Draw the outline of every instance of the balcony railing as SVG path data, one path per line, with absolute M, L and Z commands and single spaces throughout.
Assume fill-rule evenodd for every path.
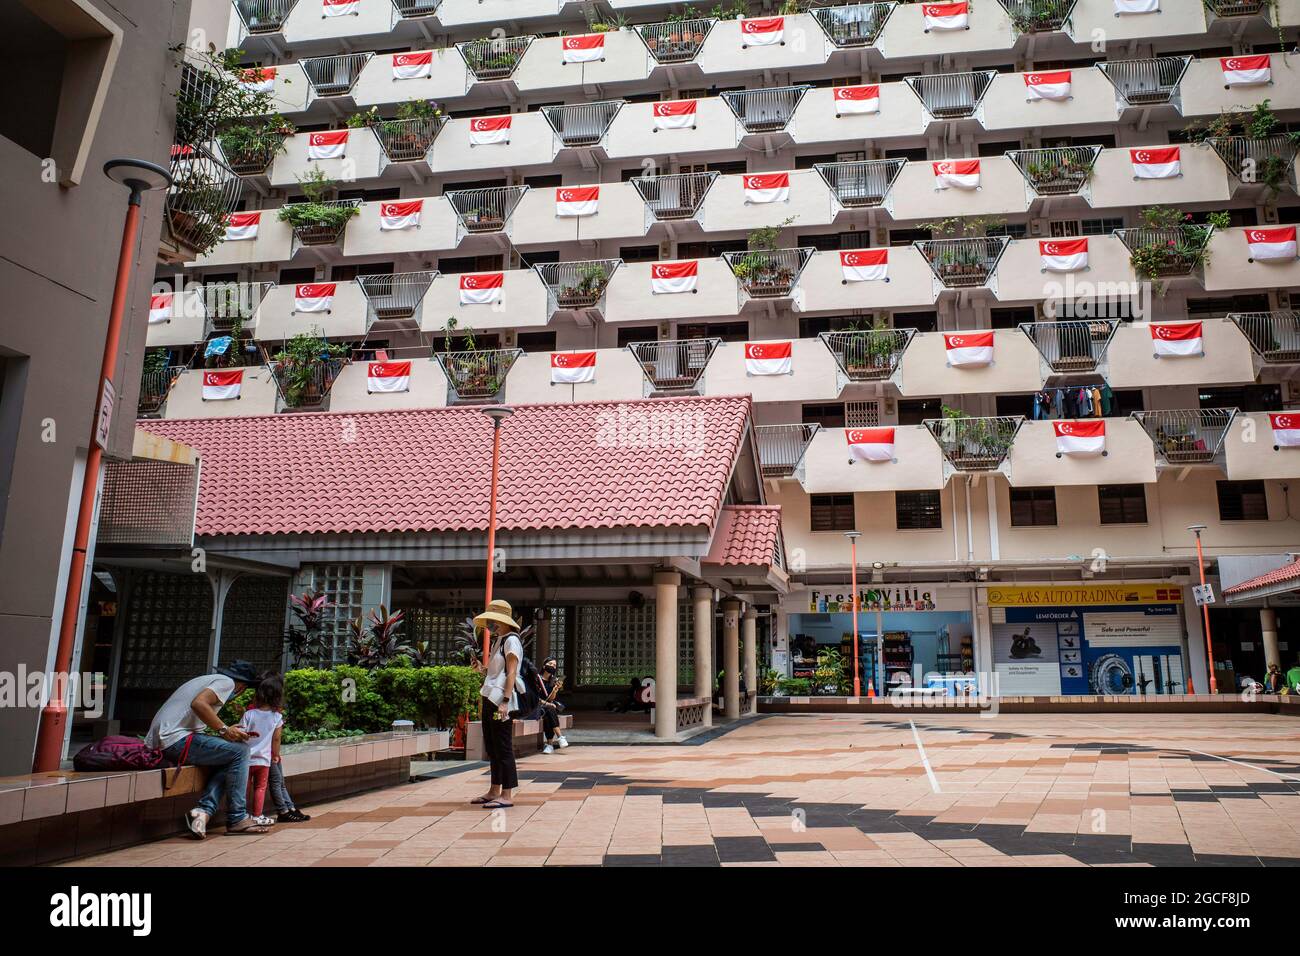
M 1206 408 L 1131 412 L 1131 417 L 1140 423 L 1154 444 L 1158 464 L 1165 466 L 1177 466 L 1209 463 L 1214 461 L 1220 450 L 1225 436 L 1238 411 L 1236 408 Z
M 491 401 L 497 397 L 505 385 L 506 376 L 517 359 L 523 353 L 521 349 L 511 349 L 446 352 L 434 353 L 446 377 L 451 398 L 458 401 L 469 402 Z
M 341 96 L 350 92 L 358 76 L 373 53 L 367 52 L 303 58 L 299 61 L 316 96 L 321 97 Z
M 768 299 L 789 297 L 793 293 L 803 269 L 812 256 L 813 250 L 806 248 L 757 250 L 724 253 L 724 258 L 743 291 L 751 298 Z
M 820 425 L 815 423 L 796 423 L 792 424 L 755 425 L 761 473 L 764 478 L 783 478 L 795 475 L 814 436 L 820 429 Z
M 1294 186 L 1294 167 L 1299 145 L 1284 134 L 1262 137 L 1232 136 L 1210 138 L 1206 141 L 1233 175 L 1240 181 L 1266 184 L 1276 190 L 1289 181 Z
M 1205 8 L 1215 16 L 1222 18 L 1255 16 L 1264 12 L 1269 0 L 1204 0 Z
M 915 241 L 913 245 L 924 257 L 936 278 L 946 288 L 953 289 L 974 288 L 986 285 L 993 276 L 1009 241 L 1006 237 L 970 237 L 966 238 Z
M 1018 326 L 1034 345 L 1053 374 L 1095 373 L 1101 363 L 1118 324 L 1116 320 L 1098 319 L 1034 322 L 1023 322 Z
M 283 148 L 287 135 L 281 135 L 244 142 L 237 141 L 232 135 L 224 134 L 218 138 L 227 163 L 233 171 L 242 176 L 254 176 L 264 174 L 272 162 Z
M 302 246 L 321 246 L 338 244 L 345 233 L 350 218 L 337 221 L 326 220 L 297 224 L 292 227 L 293 238 Z M 357 209 L 363 202 L 359 199 L 321 201 L 312 205 L 336 208 L 352 207 Z
M 1238 326 L 1265 364 L 1276 365 L 1300 364 L 1300 313 L 1291 309 L 1271 312 L 1239 313 L 1228 314 L 1227 318 Z
M 368 303 L 369 325 L 379 321 L 404 320 L 414 317 L 429 287 L 438 273 L 432 269 L 405 273 L 359 276 L 355 279 Z
M 237 325 L 242 327 L 253 321 L 264 297 L 275 285 L 271 282 L 223 282 L 204 284 L 201 290 L 205 313 L 205 325 L 204 338 L 231 333 Z
M 319 411 L 327 409 L 329 393 L 339 373 L 348 362 L 344 359 L 316 360 L 306 365 L 289 366 L 273 360 L 270 365 L 279 396 L 279 411 Z
M 432 16 L 436 14 L 440 6 L 441 0 L 393 0 L 394 9 L 402 19 L 413 19 Z
M 814 164 L 814 168 L 844 208 L 866 208 L 883 206 L 893 185 L 907 162 L 902 159 L 883 159 L 879 160 L 858 161 Z
M 717 20 L 713 17 L 636 25 L 635 29 L 656 62 L 663 65 L 686 63 L 694 60 Z
M 1113 86 L 1119 99 L 1123 104 L 1136 107 L 1173 103 L 1179 91 L 1180 82 L 1191 60 L 1192 56 L 1174 56 L 1104 62 L 1096 64 Z
M 988 70 L 969 73 L 922 75 L 906 77 L 905 81 L 919 99 L 929 115 L 936 120 L 949 120 L 966 118 L 974 116 L 997 72 Z
M 902 357 L 916 333 L 914 328 L 899 329 L 877 329 L 820 333 L 819 337 L 833 356 L 841 373 L 852 382 L 875 382 L 889 379 L 897 370 Z
M 533 268 L 548 290 L 548 294 L 553 303 L 553 310 L 565 311 L 591 309 L 598 306 L 615 271 L 623 262 L 619 259 L 595 260 L 537 264 Z
M 204 146 L 174 146 L 171 164 L 172 184 L 167 190 L 165 202 L 164 257 L 178 261 L 191 261 L 212 248 L 224 237 L 228 216 L 236 209 L 243 187 L 239 176 Z
M 382 120 L 371 126 L 388 161 L 394 163 L 423 161 L 446 121 L 441 116 L 404 119 Z
M 631 343 L 628 347 L 635 357 L 654 392 L 688 393 L 696 390 L 712 355 L 721 343 L 720 338 L 697 338 L 678 340 L 663 340 Z
M 297 0 L 234 0 L 234 6 L 246 30 L 253 35 L 275 33 L 281 30 L 285 21 L 296 5 Z
M 1069 21 L 1077 0 L 999 0 L 1011 20 L 1014 27 L 1020 34 L 1028 34 L 1061 31 Z
M 1113 234 L 1122 242 L 1132 255 L 1142 257 L 1142 277 L 1150 279 L 1174 278 L 1191 276 L 1202 259 L 1201 253 L 1208 243 L 1213 230 L 1210 226 L 1189 225 L 1167 228 L 1139 227 L 1116 229 Z
M 669 221 L 690 219 L 694 218 L 707 193 L 720 174 L 714 171 L 640 177 L 634 178 L 631 182 L 656 221 Z
M 457 215 L 461 225 L 468 234 L 479 234 L 499 233 L 503 231 L 513 212 L 529 187 L 524 185 L 448 191 L 445 195 Z
M 143 371 L 138 398 L 137 412 L 139 416 L 150 416 L 159 414 L 165 404 L 171 389 L 179 375 L 185 370 L 185 366 L 170 366 L 166 368 Z
M 892 2 L 850 4 L 843 6 L 821 7 L 811 11 L 826 36 L 835 47 L 841 49 L 863 48 L 875 43 L 897 4 Z
M 474 40 L 458 44 L 457 48 L 475 80 L 482 82 L 510 79 L 535 37 L 529 35 Z
M 1006 460 L 1017 433 L 1025 420 L 1023 416 L 999 416 L 995 417 L 972 417 L 929 419 L 923 422 L 940 447 L 948 464 L 957 472 L 986 472 L 996 470 Z
M 1102 147 L 1098 146 L 1076 146 L 1053 148 L 1008 151 L 1007 155 L 1018 168 L 1036 195 L 1042 196 L 1078 195 L 1089 180 Z
M 563 146 L 567 148 L 596 146 L 600 143 L 616 115 L 625 103 L 622 99 L 587 103 L 543 107 L 542 114 Z
M 726 91 L 720 96 L 732 111 L 747 133 L 755 134 L 777 132 L 785 129 L 806 92 L 812 87 L 805 85 L 752 90 Z

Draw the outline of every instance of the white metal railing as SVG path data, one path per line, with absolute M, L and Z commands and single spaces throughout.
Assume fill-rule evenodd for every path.
M 726 91 L 720 95 L 747 133 L 766 133 L 784 130 L 805 94 L 812 87 L 805 85 L 750 90 Z
M 495 399 L 504 387 L 507 374 L 519 356 L 524 353 L 521 349 L 482 350 L 434 353 L 444 373 L 452 397 L 459 401 L 489 401 Z
M 1204 4 L 1207 10 L 1216 16 L 1224 18 L 1233 17 L 1255 16 L 1264 12 L 1269 0 L 1204 0 Z
M 761 473 L 763 477 L 790 477 L 797 471 L 813 438 L 820 429 L 820 425 L 816 423 L 755 425 Z
M 840 49 L 848 49 L 864 47 L 874 44 L 898 3 L 892 2 L 854 3 L 842 6 L 819 7 L 810 11 L 823 31 L 834 46 Z
M 137 413 L 142 416 L 154 415 L 159 413 L 165 404 L 173 385 L 186 366 L 169 366 L 163 369 L 147 370 L 142 373 L 138 399 Z
M 317 360 L 306 365 L 290 365 L 277 361 L 271 361 L 270 366 L 279 396 L 279 411 L 309 411 L 326 409 L 330 391 L 339 373 L 349 361 L 341 359 Z
M 1158 463 L 1167 466 L 1213 463 L 1221 448 L 1223 440 L 1238 411 L 1236 408 L 1199 408 L 1132 412 L 1130 417 L 1139 422 L 1154 444 Z
M 288 16 L 296 6 L 297 0 L 234 0 L 234 7 L 248 33 L 255 35 L 279 32 Z
M 945 288 L 969 288 L 984 286 L 994 274 L 1001 257 L 1009 241 L 1007 237 L 969 237 L 961 238 L 917 241 L 912 244 L 926 260 L 935 276 Z
M 1101 363 L 1118 324 L 1116 320 L 1097 319 L 1033 322 L 1020 323 L 1019 327 L 1035 346 L 1051 371 L 1056 374 L 1093 373 Z
M 437 136 L 445 124 L 445 120 L 440 116 L 404 119 L 382 120 L 371 126 L 389 162 L 394 163 L 420 161 L 425 159 Z
M 529 187 L 524 185 L 448 191 L 445 195 L 458 217 L 461 224 L 468 234 L 497 233 L 503 231 L 513 212 Z
M 299 61 L 315 94 L 319 97 L 340 96 L 349 93 L 361 71 L 374 53 L 366 52 L 303 58 Z
M 191 260 L 214 247 L 224 236 L 228 217 L 236 209 L 243 187 L 240 177 L 204 146 L 180 145 L 173 147 L 171 165 L 172 184 L 167 189 L 165 200 L 165 238 L 176 248 L 176 255 Z
M 999 0 L 1018 33 L 1027 34 L 1060 31 L 1068 24 L 1077 0 Z
M 1240 181 L 1266 183 L 1280 186 L 1280 181 L 1292 178 L 1299 145 L 1287 135 L 1272 135 L 1263 137 L 1236 136 L 1214 137 L 1205 140 L 1233 175 Z
M 206 283 L 201 287 L 200 296 L 204 306 L 205 318 L 205 339 L 218 334 L 230 333 L 236 324 L 245 325 L 253 320 L 265 296 L 275 286 L 271 281 L 259 282 L 236 282 Z
M 722 342 L 717 338 L 697 338 L 693 339 L 663 340 L 632 343 L 627 346 L 638 362 L 647 380 L 656 392 L 690 392 L 696 389 L 713 354 Z
M 251 176 L 263 174 L 282 149 L 288 134 L 272 136 L 245 143 L 238 143 L 231 135 L 221 135 L 218 139 L 227 163 L 233 171 L 242 176 Z
M 966 118 L 975 115 L 997 71 L 986 70 L 968 73 L 921 75 L 905 77 L 905 81 L 921 102 L 930 116 L 937 120 Z
M 303 246 L 316 246 L 336 244 L 341 240 L 350 219 L 338 221 L 326 220 L 296 224 L 292 228 L 293 237 Z M 316 202 L 310 205 L 341 208 L 346 207 L 358 208 L 363 202 L 359 199 L 349 199 L 347 200 L 332 200 Z M 290 206 L 300 204 L 284 204 Z
M 1131 254 L 1143 254 L 1155 250 L 1160 252 L 1159 263 L 1147 255 L 1144 265 L 1144 277 L 1153 279 L 1188 276 L 1192 274 L 1200 260 L 1200 253 L 1208 243 L 1213 230 L 1211 226 L 1187 225 L 1167 228 L 1147 227 L 1132 227 L 1113 230 L 1113 235 L 1121 241 Z
M 941 448 L 947 462 L 958 472 L 982 472 L 995 470 L 1006 460 L 1017 433 L 1025 420 L 1023 416 L 998 416 L 994 417 L 970 417 L 930 419 L 922 421 Z
M 1193 57 L 1188 55 L 1101 62 L 1095 65 L 1111 83 L 1122 102 L 1130 106 L 1145 106 L 1172 103 L 1179 90 L 1180 82 Z
M 497 37 L 474 40 L 457 44 L 458 51 L 476 81 L 496 81 L 510 78 L 535 38 L 530 35 L 523 36 Z
M 598 306 L 614 273 L 621 264 L 621 259 L 606 259 L 553 263 L 542 263 L 534 266 L 535 271 L 547 289 L 556 310 L 590 309 Z
M 707 171 L 632 178 L 632 184 L 656 220 L 663 221 L 681 220 L 694 218 L 707 193 L 720 174 L 715 171 Z
M 1226 317 L 1237 326 L 1249 341 L 1253 349 L 1266 364 L 1300 364 L 1300 312 L 1292 310 L 1280 310 L 1271 312 L 1231 313 Z
M 414 317 L 431 283 L 438 274 L 437 270 L 423 270 L 414 272 L 358 276 L 355 280 L 367 301 L 371 324 L 377 321 L 402 320 Z
M 1013 150 L 1006 153 L 1038 196 L 1077 195 L 1088 182 L 1102 147 L 1098 146 L 1074 146 L 1039 149 Z
M 803 270 L 814 251 L 808 248 L 770 250 L 751 250 L 744 252 L 726 252 L 723 257 L 744 292 L 751 298 L 784 298 L 792 294 Z
M 712 18 L 699 18 L 636 25 L 635 30 L 657 63 L 666 65 L 690 62 L 694 60 L 717 20 Z
M 882 206 L 906 163 L 904 159 L 882 159 L 878 160 L 857 161 L 815 164 L 814 168 L 844 208 L 864 208 Z
M 436 15 L 442 0 L 393 0 L 394 9 L 401 18 L 411 19 Z
M 625 103 L 622 99 L 587 103 L 542 107 L 542 114 L 564 147 L 586 147 L 598 145 L 602 140 L 614 118 Z
M 834 358 L 839 369 L 851 382 L 875 382 L 889 379 L 897 370 L 903 355 L 916 333 L 916 328 L 875 329 L 823 332 L 818 336 Z

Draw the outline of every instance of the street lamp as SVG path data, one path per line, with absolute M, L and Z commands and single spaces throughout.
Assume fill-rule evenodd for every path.
M 501 424 L 504 420 L 513 414 L 513 409 L 506 406 L 487 406 L 480 410 L 491 419 L 493 427 L 493 442 L 491 468 L 489 511 L 487 538 L 487 554 L 484 607 L 487 607 L 493 599 L 493 581 L 495 550 L 495 542 Z M 491 632 L 485 623 L 483 638 L 483 651 L 482 660 L 486 666 L 490 654 L 490 640 Z
M 860 672 L 859 635 L 858 617 L 859 613 L 859 591 L 857 581 L 857 570 L 856 541 L 861 533 L 856 531 L 849 531 L 844 534 L 851 542 L 851 567 L 853 650 L 854 698 L 861 697 Z
M 1212 695 L 1218 693 L 1213 657 L 1208 602 L 1202 603 L 1204 622 L 1204 630 L 1209 678 L 1209 690 Z M 1204 597 L 1206 580 L 1201 538 L 1202 533 L 1207 526 L 1199 524 L 1188 526 L 1187 530 L 1195 534 L 1200 583 L 1202 590 L 1202 601 Z M 1194 687 L 1189 675 L 1189 691 L 1194 694 Z
M 55 676 L 70 674 L 90 535 L 103 450 L 99 444 L 101 428 L 108 428 L 100 417 L 112 411 L 106 394 L 113 387 L 131 272 L 134 266 L 134 246 L 139 223 L 141 199 L 145 192 L 168 187 L 172 182 L 171 174 L 162 166 L 139 159 L 114 159 L 106 163 L 103 170 L 107 177 L 127 187 L 130 191 L 119 251 L 118 264 L 102 358 L 96 404 L 91 417 L 91 432 L 83 475 L 78 514 L 61 618 L 54 668 Z M 33 764 L 34 772 L 57 771 L 61 765 L 64 739 L 69 717 L 60 680 L 56 680 L 42 710 Z

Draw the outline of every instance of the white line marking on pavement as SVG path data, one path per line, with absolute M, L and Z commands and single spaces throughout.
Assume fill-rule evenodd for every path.
M 923 746 L 916 727 L 913 720 L 909 719 L 909 725 L 924 768 L 928 779 L 934 793 L 940 793 L 942 792 L 929 760 Z
M 1184 752 L 1212 758 L 1276 776 L 1282 779 L 1300 783 L 1300 777 L 1283 773 L 1259 766 L 1217 754 L 1196 750 L 1191 748 L 1174 746 L 1167 749 L 1180 750 Z M 1084 722 L 1090 725 L 1122 737 L 1133 737 L 1132 732 L 1128 733 L 1096 723 Z

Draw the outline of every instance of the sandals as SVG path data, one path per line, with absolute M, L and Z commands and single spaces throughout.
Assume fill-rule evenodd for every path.
M 483 805 L 498 799 L 495 797 L 480 796 L 475 798 L 469 802 L 473 805 Z
M 256 816 L 248 816 L 235 825 L 227 827 L 226 832 L 233 835 L 258 834 L 269 833 L 272 821 L 268 818 Z
M 510 808 L 515 805 L 511 802 L 498 798 L 482 804 L 484 810 L 490 810 Z
M 206 836 L 206 826 L 210 816 L 205 812 L 196 808 L 187 812 L 183 818 L 185 827 L 196 839 L 203 840 Z

